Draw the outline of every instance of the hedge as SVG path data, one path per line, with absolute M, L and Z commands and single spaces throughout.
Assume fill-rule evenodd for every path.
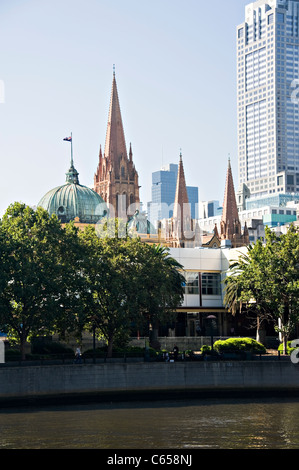
M 262 354 L 266 353 L 266 349 L 264 345 L 251 338 L 230 338 L 226 340 L 219 340 L 214 343 L 214 348 L 217 352 L 222 353 L 250 352 L 256 354 Z

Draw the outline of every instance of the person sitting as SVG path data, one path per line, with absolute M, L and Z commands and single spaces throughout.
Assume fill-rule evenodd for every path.
M 174 360 L 177 360 L 178 358 L 179 349 L 178 349 L 177 345 L 174 345 L 173 351 L 174 355 Z

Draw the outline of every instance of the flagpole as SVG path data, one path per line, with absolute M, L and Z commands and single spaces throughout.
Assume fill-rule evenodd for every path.
M 71 135 L 71 166 L 73 166 L 73 147 L 72 132 Z

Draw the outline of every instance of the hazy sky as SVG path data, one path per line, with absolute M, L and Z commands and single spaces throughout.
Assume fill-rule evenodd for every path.
M 133 159 L 138 172 L 141 189 L 141 199 L 144 204 L 151 200 L 151 175 L 163 165 L 177 163 L 182 149 L 187 186 L 199 186 L 200 200 L 217 199 L 223 202 L 228 153 L 231 157 L 236 189 L 238 185 L 237 173 L 236 48 L 236 26 L 244 21 L 246 0 L 116 0 L 0 0 L 0 151 L 1 173 L 0 196 L 0 217 L 9 205 L 17 200 L 35 206 L 47 191 L 64 183 L 70 157 L 70 145 L 62 139 L 73 133 L 75 167 L 78 171 L 81 185 L 92 186 L 97 165 L 100 145 L 104 148 L 114 64 L 127 146 L 132 143 Z

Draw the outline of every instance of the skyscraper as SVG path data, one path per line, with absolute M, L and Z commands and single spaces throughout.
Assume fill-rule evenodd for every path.
M 299 102 L 299 79 L 299 0 L 259 0 L 246 6 L 245 11 L 245 21 L 237 27 L 237 84 L 239 185 L 247 184 L 252 197 L 261 197 L 271 194 L 298 192 L 299 188 Z

